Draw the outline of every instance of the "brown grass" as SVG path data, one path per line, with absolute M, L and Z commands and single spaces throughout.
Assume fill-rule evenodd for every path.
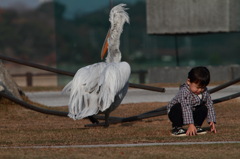
M 0 107 L 0 133 L 0 147 L 20 146 L 57 145 L 81 145 L 104 144 L 143 143 L 168 142 L 191 142 L 214 141 L 239 141 L 240 123 L 239 117 L 240 107 L 240 99 L 236 99 L 225 102 L 215 105 L 217 116 L 217 124 L 218 134 L 209 133 L 204 135 L 189 137 L 174 137 L 170 136 L 171 124 L 166 115 L 146 119 L 139 121 L 116 124 L 111 125 L 107 128 L 99 127 L 87 128 L 83 125 L 91 123 L 86 119 L 75 121 L 69 118 L 43 114 L 20 107 L 20 106 L 6 100 L 1 100 Z M 50 149 L 13 149 L 9 148 L 5 149 L 0 148 L 0 158 L 87 158 L 91 157 L 96 158 L 161 158 L 191 158 L 197 155 L 202 155 L 202 158 L 235 158 L 240 155 L 239 148 L 240 144 L 218 144 L 216 145 L 197 145 L 175 146 L 160 146 L 142 147 L 120 148 L 74 148 Z M 126 117 L 138 114 L 164 106 L 167 103 L 141 103 L 137 104 L 123 104 L 111 114 L 111 116 Z M 55 108 L 56 110 L 67 111 L 67 107 Z M 206 123 L 204 126 L 208 126 Z

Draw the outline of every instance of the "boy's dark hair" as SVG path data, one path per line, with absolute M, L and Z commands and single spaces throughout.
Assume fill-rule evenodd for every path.
M 200 66 L 192 68 L 188 74 L 188 79 L 189 79 L 191 83 L 196 83 L 200 85 L 198 86 L 204 87 L 208 85 L 210 81 L 210 73 L 208 69 L 206 67 L 202 66 Z

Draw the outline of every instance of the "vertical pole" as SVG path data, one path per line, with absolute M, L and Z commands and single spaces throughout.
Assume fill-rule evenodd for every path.
M 140 70 L 139 73 L 139 82 L 142 84 L 146 83 L 145 82 L 145 75 L 146 71 L 142 70 Z
M 177 35 L 174 36 L 175 42 L 175 46 L 176 60 L 176 65 L 179 66 L 180 66 L 179 59 L 178 46 L 178 40 Z
M 26 83 L 28 87 L 31 86 L 32 86 L 32 76 L 33 76 L 31 72 L 27 72 L 26 75 L 26 79 L 27 83 Z

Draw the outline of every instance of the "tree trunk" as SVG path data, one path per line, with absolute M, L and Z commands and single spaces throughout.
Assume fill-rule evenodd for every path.
M 13 79 L 4 66 L 1 60 L 0 61 L 0 91 L 4 91 L 9 94 L 10 94 L 18 98 L 18 99 L 22 99 L 21 96 L 22 92 L 23 94 L 22 90 L 21 90 Z

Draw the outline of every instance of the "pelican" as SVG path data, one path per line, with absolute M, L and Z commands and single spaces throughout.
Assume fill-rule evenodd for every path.
M 105 62 L 101 62 L 86 66 L 79 69 L 76 73 L 72 80 L 63 88 L 62 93 L 70 93 L 70 97 L 68 105 L 69 111 L 69 117 L 75 120 L 82 119 L 87 117 L 95 124 L 99 124 L 98 120 L 93 116 L 100 113 L 105 113 L 105 121 L 104 126 L 107 127 L 109 126 L 109 114 L 118 107 L 121 103 L 127 92 L 128 88 L 128 82 L 131 71 L 130 65 L 126 62 L 121 62 L 121 53 L 119 49 L 120 43 L 120 36 L 123 30 L 123 27 L 125 22 L 129 23 L 129 17 L 127 11 L 126 13 L 127 8 L 125 8 L 126 4 L 119 4 L 111 9 L 109 19 L 111 26 L 106 37 L 101 53 L 101 59 L 103 59 L 107 51 L 108 53 Z

